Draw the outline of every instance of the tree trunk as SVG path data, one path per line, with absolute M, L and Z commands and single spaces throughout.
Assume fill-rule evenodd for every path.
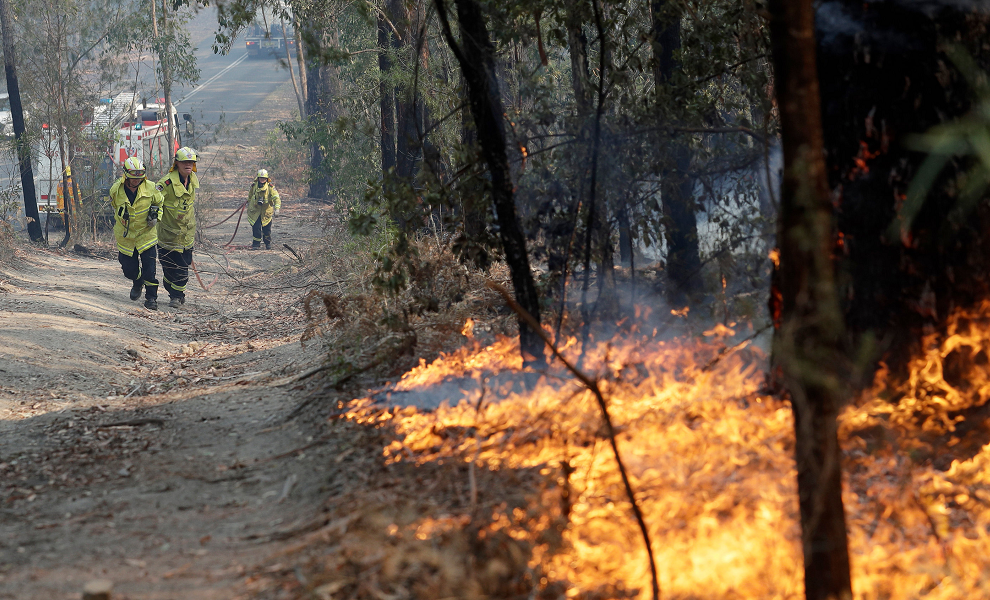
M 795 424 L 797 473 L 807 600 L 844 600 L 852 598 L 847 538 L 841 492 L 841 454 L 837 434 L 836 416 L 844 399 L 841 345 L 843 323 L 836 292 L 832 260 L 832 202 L 826 176 L 814 39 L 814 14 L 811 0 L 771 0 L 769 5 L 771 41 L 781 125 L 784 166 L 778 240 L 780 254 L 775 286 L 781 300 L 779 320 L 773 343 L 773 368 L 779 383 L 790 398 Z
M 585 20 L 581 11 L 582 4 L 577 2 L 569 2 L 566 9 L 566 22 L 571 71 L 572 88 L 579 117 L 587 118 L 593 113 L 592 94 L 592 88 L 590 82 L 588 55 L 588 42 L 583 27 Z
M 296 78 L 289 49 L 284 18 L 280 17 L 280 21 L 282 34 L 283 44 L 286 54 L 286 63 L 297 102 L 298 109 L 300 114 L 300 119 L 305 118 L 305 111 L 303 95 Z
M 378 69 L 381 78 L 378 85 L 379 95 L 379 109 L 381 113 L 381 129 L 382 175 L 388 186 L 389 171 L 396 169 L 395 108 L 395 85 L 391 82 L 392 68 L 392 60 L 388 53 L 392 50 L 400 47 L 401 42 L 398 35 L 392 28 L 395 24 L 398 12 L 401 7 L 398 0 L 389 0 L 383 8 L 383 12 L 378 15 Z
M 399 177 L 406 180 L 411 180 L 416 176 L 417 166 L 421 156 L 421 145 L 418 137 L 419 123 L 419 112 L 416 105 L 415 92 L 404 86 L 396 89 L 395 97 L 397 130 L 396 145 L 396 172 Z
M 303 111 L 305 111 L 306 103 L 308 99 L 307 73 L 304 50 L 304 44 L 302 34 L 302 24 L 300 20 L 294 18 L 295 25 L 294 28 L 294 34 L 297 52 L 296 60 L 300 79 L 300 89 L 303 99 Z M 303 112 L 300 118 L 305 119 L 307 114 Z
M 10 21 L 9 0 L 0 0 L 0 33 L 3 39 L 3 51 L 5 62 L 5 72 L 14 132 L 24 204 L 25 215 L 30 239 L 34 242 L 39 242 L 45 239 L 41 228 L 31 158 L 31 146 L 25 138 L 25 125 L 17 75 L 14 36 Z
M 669 286 L 666 294 L 669 302 L 677 307 L 691 302 L 702 289 L 700 255 L 694 194 L 694 182 L 690 175 L 691 152 L 686 141 L 675 139 L 671 140 L 669 164 L 662 175 L 661 194 L 664 215 L 663 221 L 667 246 L 667 275 Z M 680 31 L 680 11 L 668 4 L 668 0 L 653 0 L 651 5 L 653 24 L 652 42 L 654 59 L 654 76 L 658 87 L 670 82 L 680 67 L 673 54 L 681 48 Z
M 319 126 L 329 134 L 329 128 L 337 118 L 337 97 L 340 91 L 339 68 L 333 65 L 319 64 L 308 71 L 309 92 L 307 98 L 307 113 L 320 120 Z M 331 178 L 330 166 L 326 164 L 327 157 L 321 147 L 321 140 L 314 140 L 311 146 L 311 178 L 309 192 L 309 197 L 327 201 L 329 197 Z M 327 27 L 318 43 L 325 46 L 336 46 L 338 42 L 338 31 L 335 22 Z
M 629 212 L 628 202 L 624 202 L 617 212 L 617 220 L 619 236 L 620 264 L 624 266 L 632 265 L 633 240 Z
M 163 52 L 163 48 L 159 46 L 159 61 L 162 71 L 162 83 L 163 87 L 166 121 L 166 138 L 169 150 L 167 155 L 173 156 L 175 152 L 175 143 L 173 131 L 173 123 L 171 111 L 171 97 L 170 90 L 171 84 L 169 68 L 169 63 L 170 57 L 167 50 Z M 163 5 L 162 12 L 162 33 L 167 35 L 167 0 L 162 0 Z M 156 40 L 159 36 L 157 21 L 155 14 L 155 0 L 152 1 L 153 31 Z
M 517 303 L 539 323 L 540 319 L 539 295 L 530 268 L 524 235 L 516 215 L 512 183 L 506 152 L 506 138 L 503 120 L 504 111 L 495 74 L 494 47 L 490 40 L 482 11 L 476 0 L 455 0 L 461 36 L 461 45 L 457 44 L 450 29 L 443 0 L 435 0 L 445 37 L 460 64 L 467 88 L 473 118 L 482 154 L 491 176 L 492 194 L 503 252 L 509 268 Z M 539 336 L 529 328 L 523 319 L 519 318 L 520 347 L 525 365 L 540 366 L 545 364 L 543 343 Z
M 380 79 L 379 87 L 380 93 L 380 139 L 382 175 L 387 187 L 390 171 L 396 167 L 396 155 L 394 87 L 390 80 L 392 66 L 389 52 L 392 46 L 393 35 L 387 13 L 378 15 L 377 25 Z
M 990 211 L 985 194 L 971 210 L 960 210 L 960 182 L 970 168 L 969 159 L 951 160 L 928 193 L 911 223 L 898 223 L 910 185 L 926 156 L 901 142 L 911 134 L 922 134 L 937 125 L 951 122 L 971 111 L 974 90 L 946 52 L 946 40 L 952 40 L 983 69 L 990 58 L 990 49 L 983 45 L 990 18 L 965 3 L 946 3 L 936 12 L 898 2 L 863 3 L 845 0 L 829 4 L 851 23 L 863 24 L 853 31 L 828 18 L 819 19 L 819 68 L 827 168 L 837 210 L 838 228 L 843 237 L 841 290 L 846 326 L 855 336 L 867 335 L 880 342 L 881 358 L 889 369 L 891 388 L 908 377 L 907 363 L 921 352 L 921 341 L 927 332 L 943 330 L 948 316 L 959 307 L 972 307 L 990 295 Z

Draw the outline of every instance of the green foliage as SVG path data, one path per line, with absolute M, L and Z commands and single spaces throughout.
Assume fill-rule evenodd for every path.
M 954 121 L 935 126 L 924 134 L 910 137 L 907 142 L 911 148 L 928 154 L 910 184 L 904 201 L 888 233 L 893 239 L 910 230 L 928 195 L 949 162 L 956 160 L 966 161 L 970 166 L 949 184 L 955 189 L 956 203 L 949 217 L 950 222 L 958 223 L 973 211 L 990 185 L 990 86 L 987 73 L 981 70 L 971 56 L 959 46 L 949 45 L 945 51 L 974 92 L 973 107 L 967 115 Z
M 702 222 L 702 252 L 708 281 L 720 283 L 722 275 L 747 283 L 754 281 L 766 254 L 773 208 L 760 185 L 769 153 L 765 144 L 775 139 L 777 127 L 769 94 L 768 34 L 754 0 L 668 1 L 657 20 L 661 27 L 679 21 L 683 49 L 673 55 L 679 65 L 668 82 L 657 82 L 652 3 L 599 0 L 601 36 L 592 2 L 481 0 L 498 55 L 496 64 L 518 211 L 535 261 L 548 266 L 553 278 L 580 261 L 592 190 L 590 184 L 595 111 L 601 107 L 596 202 L 600 231 L 593 249 L 597 257 L 616 242 L 621 217 L 638 248 L 647 248 L 639 263 L 664 254 L 670 224 L 662 210 L 661 189 L 675 167 L 677 147 L 689 148 L 695 196 L 688 200 Z M 338 211 L 347 215 L 352 236 L 379 235 L 384 227 L 395 232 L 381 253 L 375 281 L 394 291 L 406 283 L 416 258 L 409 254 L 409 240 L 428 232 L 467 261 L 486 268 L 499 254 L 487 173 L 481 163 L 461 85 L 460 68 L 441 34 L 433 3 L 423 0 L 404 2 L 397 16 L 385 1 L 289 0 L 283 10 L 295 23 L 302 23 L 310 70 L 324 64 L 338 87 L 325 100 L 332 103 L 335 114 L 281 125 L 285 138 L 320 149 L 326 158 L 310 172 L 311 179 L 329 181 Z M 381 169 L 381 102 L 383 90 L 418 114 L 411 137 L 415 166 L 411 174 Z M 261 2 L 224 2 L 217 42 L 221 46 L 252 19 Z M 379 48 L 376 21 L 386 16 L 390 42 Z M 588 72 L 575 71 L 582 53 Z

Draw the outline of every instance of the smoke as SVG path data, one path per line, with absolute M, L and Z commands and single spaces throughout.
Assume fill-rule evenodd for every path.
M 990 4 L 984 0 L 867 0 L 866 4 L 873 4 L 887 1 L 912 11 L 921 12 L 932 19 L 945 11 L 953 11 L 961 13 L 969 13 L 990 14 Z
M 915 29 L 919 24 L 954 15 L 990 14 L 990 3 L 986 0 L 865 0 L 823 0 L 817 4 L 815 25 L 820 49 L 830 53 L 843 53 L 853 48 L 872 48 L 895 52 L 918 49 L 918 37 L 925 34 Z

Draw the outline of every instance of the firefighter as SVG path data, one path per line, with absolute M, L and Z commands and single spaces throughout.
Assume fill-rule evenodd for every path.
M 247 214 L 248 221 L 252 228 L 252 250 L 259 250 L 261 242 L 264 241 L 266 249 L 271 249 L 271 231 L 273 217 L 279 214 L 281 203 L 280 196 L 269 178 L 267 170 L 262 169 L 257 172 L 257 176 L 249 191 Z
M 118 250 L 118 258 L 125 277 L 133 281 L 129 297 L 133 301 L 138 300 L 144 287 L 145 299 L 144 307 L 156 311 L 159 282 L 156 277 L 156 259 L 157 227 L 159 212 L 164 200 L 155 185 L 147 180 L 145 167 L 138 157 L 129 157 L 123 163 L 123 175 L 112 186 L 109 193 L 111 205 L 115 214 L 114 233 Z
M 196 223 L 194 207 L 196 191 L 200 185 L 196 174 L 197 154 L 192 148 L 182 147 L 176 151 L 172 167 L 166 176 L 159 181 L 156 187 L 163 195 L 163 207 L 158 234 L 159 258 L 162 266 L 164 287 L 170 296 L 169 307 L 177 308 L 184 304 L 189 268 L 192 262 Z

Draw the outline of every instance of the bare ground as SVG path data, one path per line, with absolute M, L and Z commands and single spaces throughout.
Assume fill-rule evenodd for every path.
M 302 298 L 311 279 L 306 249 L 321 235 L 313 214 L 328 207 L 306 203 L 293 187 L 283 188 L 283 210 L 274 227 L 276 250 L 251 253 L 245 219 L 231 248 L 222 248 L 234 232 L 237 217 L 204 233 L 196 255 L 204 286 L 191 279 L 186 306 L 169 310 L 165 293 L 157 313 L 127 299 L 129 282 L 122 277 L 112 246 L 95 244 L 90 253 L 44 250 L 19 242 L 13 261 L 0 267 L 0 598 L 39 599 L 78 598 L 86 581 L 103 578 L 115 582 L 115 598 L 237 598 L 262 564 L 269 564 L 293 535 L 324 525 L 323 500 L 355 482 L 366 481 L 381 447 L 358 441 L 370 433 L 346 423 L 309 418 L 284 419 L 299 402 L 312 397 L 313 378 L 299 379 L 326 356 L 318 343 L 299 344 L 305 325 Z M 293 103 L 283 87 L 264 112 L 269 120 L 250 124 L 203 153 L 204 201 L 214 208 L 205 224 L 218 221 L 237 207 L 260 160 L 263 137 Z M 224 172 L 208 168 L 223 152 L 219 147 L 238 151 Z M 287 243 L 303 258 L 299 259 L 280 244 Z

